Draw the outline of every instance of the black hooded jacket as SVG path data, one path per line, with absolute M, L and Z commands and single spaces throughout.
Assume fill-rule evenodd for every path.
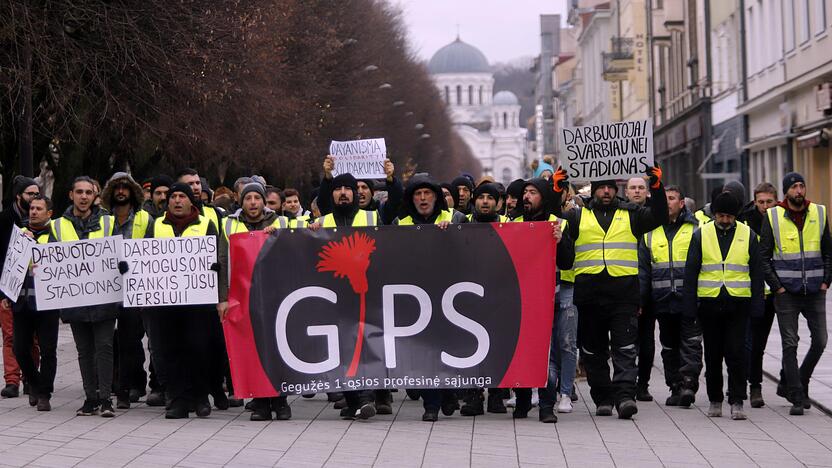
M 405 190 L 402 205 L 402 218 L 409 216 L 413 219 L 414 224 L 433 224 L 441 212 L 448 209 L 441 187 L 435 180 L 428 175 L 419 174 L 411 178 Z M 418 212 L 413 201 L 413 196 L 416 190 L 422 188 L 429 188 L 436 194 L 436 200 L 433 211 L 430 216 L 426 217 L 421 216 Z M 466 223 L 467 219 L 463 213 L 455 211 L 451 222 L 455 224 Z M 399 218 L 393 220 L 393 224 L 398 224 Z
M 326 199 L 332 204 L 331 215 L 333 216 L 336 226 L 341 227 L 348 227 L 352 225 L 352 222 L 359 210 L 359 203 L 357 191 L 357 181 L 351 174 L 342 174 L 332 179 L 331 184 L 325 188 L 322 183 L 319 193 L 319 200 Z M 333 198 L 334 190 L 343 186 L 349 186 L 353 191 L 353 199 L 350 205 L 342 207 L 338 206 L 336 202 Z
M 385 180 L 385 189 L 387 192 L 387 201 L 381 204 L 377 200 L 373 199 L 366 210 L 371 211 L 377 211 L 382 224 L 387 225 L 391 224 L 398 214 L 402 200 L 403 187 L 400 181 L 395 177 L 390 181 Z M 333 201 L 331 197 L 320 197 L 319 195 L 317 204 L 322 216 L 333 212 Z M 319 193 L 331 193 L 332 189 L 332 179 L 322 178 L 319 188 Z M 361 179 L 372 188 L 374 187 L 374 181 Z M 357 192 L 355 195 L 357 200 Z

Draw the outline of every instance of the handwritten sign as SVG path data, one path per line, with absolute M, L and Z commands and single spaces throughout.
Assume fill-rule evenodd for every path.
M 330 154 L 334 161 L 333 175 L 336 176 L 340 174 L 349 173 L 358 179 L 372 179 L 385 178 L 384 162 L 387 157 L 385 140 L 381 138 L 349 141 L 332 141 L 330 145 Z
M 35 291 L 38 310 L 48 310 L 79 307 L 121 302 L 122 296 L 122 278 L 118 268 L 122 247 L 122 236 L 112 236 L 98 239 L 93 239 L 37 245 L 32 248 L 32 261 L 34 268 Z
M 26 276 L 28 268 L 32 255 L 32 247 L 37 243 L 34 239 L 26 236 L 22 230 L 15 225 L 13 225 L 5 260 L 0 278 L 0 291 L 13 302 L 16 302 L 21 290 L 23 282 Z
M 164 238 L 124 240 L 124 259 L 129 266 L 124 278 L 123 307 L 152 307 L 180 305 L 214 304 L 218 303 L 218 274 L 210 268 L 217 260 L 217 244 L 215 236 Z
M 559 142 L 560 164 L 567 172 L 570 179 L 578 181 L 587 181 L 633 177 L 643 175 L 654 163 L 652 122 L 648 119 L 637 121 L 615 122 L 589 126 L 562 128 Z

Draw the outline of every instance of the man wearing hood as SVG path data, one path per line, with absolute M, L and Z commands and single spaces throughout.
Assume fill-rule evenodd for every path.
M 554 206 L 558 201 L 551 184 L 544 178 L 533 178 L 525 183 L 523 190 L 523 214 L 512 221 L 519 222 L 539 221 L 555 223 L 554 236 L 558 244 L 555 307 L 556 314 L 551 337 L 547 386 L 538 390 L 539 398 L 539 421 L 545 423 L 557 423 L 557 418 L 554 411 L 558 393 L 558 384 L 561 372 L 575 374 L 574 340 L 574 333 L 576 326 L 576 317 L 573 311 L 565 309 L 562 305 L 571 304 L 571 288 L 561 284 L 561 273 L 572 268 L 575 253 L 571 239 L 562 229 L 568 227 L 568 223 L 555 215 L 554 211 L 560 211 Z M 532 389 L 528 388 L 515 388 L 516 400 L 513 418 L 518 419 L 526 418 L 532 407 Z M 571 389 L 567 395 L 565 390 L 562 397 L 571 403 Z
M 523 193 L 523 189 L 525 186 L 525 181 L 522 179 L 516 179 L 509 184 L 506 190 L 506 199 L 504 209 L 504 214 L 511 219 L 521 215 L 523 210 L 522 203 Z
M 145 308 L 145 316 L 150 342 L 160 357 L 159 361 L 164 363 L 166 378 L 166 396 L 169 405 L 164 418 L 171 419 L 188 418 L 189 408 L 193 407 L 197 416 L 201 418 L 208 417 L 212 410 L 207 396 L 216 383 L 217 349 L 215 323 L 219 323 L 218 306 L 204 305 L 175 305 Z M 196 236 L 217 236 L 217 250 L 220 254 L 227 253 L 228 245 L 215 224 L 205 216 L 199 215 L 198 200 L 187 183 L 174 183 L 168 193 L 168 210 L 150 225 L 146 238 L 166 238 Z M 227 301 L 227 274 L 218 262 L 211 265 L 211 269 L 218 272 L 218 295 L 220 304 Z M 215 405 L 219 406 L 215 396 Z
M 813 372 L 825 349 L 828 338 L 826 322 L 826 300 L 828 287 L 832 281 L 832 247 L 826 207 L 812 202 L 806 196 L 805 178 L 799 173 L 792 172 L 785 175 L 782 184 L 784 199 L 776 206 L 768 209 L 766 220 L 762 225 L 761 245 L 766 281 L 775 295 L 774 304 L 781 336 L 783 377 L 778 388 L 778 394 L 792 403 L 790 415 L 802 415 L 809 407 L 808 386 Z M 806 320 L 810 333 L 810 346 L 800 366 L 797 360 L 797 352 L 799 337 L 798 318 L 802 314 Z
M 691 239 L 698 223 L 692 214 L 685 208 L 683 191 L 678 186 L 665 187 L 670 222 L 644 235 L 639 244 L 639 278 L 642 314 L 648 314 L 655 317 L 659 324 L 661 352 L 666 384 L 672 392 L 665 402 L 666 406 L 676 406 L 689 407 L 694 401 L 702 365 L 702 335 L 696 320 L 683 313 L 684 304 L 683 300 L 685 288 L 691 286 L 684 283 L 685 264 Z
M 433 224 L 444 230 L 451 224 L 467 223 L 465 215 L 458 211 L 452 213 L 448 210 L 441 187 L 433 178 L 426 174 L 416 174 L 409 180 L 404 193 L 402 216 L 394 220 L 393 225 L 407 226 L 427 224 Z M 438 420 L 438 413 L 441 409 L 444 415 L 451 416 L 459 407 L 458 399 L 454 390 L 445 389 L 439 390 L 428 389 L 419 392 L 423 400 L 424 413 L 421 420 L 428 422 L 434 422 Z
M 615 180 L 592 181 L 591 188 L 593 198 L 587 206 L 565 214 L 568 235 L 575 241 L 575 303 L 580 311 L 579 334 L 584 365 L 598 416 L 611 416 L 614 404 L 621 419 L 628 419 L 638 412 L 635 397 L 637 374 L 636 364 L 638 331 L 637 327 L 640 301 L 638 275 L 638 238 L 667 222 L 668 213 L 666 196 L 661 181 L 662 172 L 657 166 L 647 170 L 653 203 L 648 207 L 639 207 L 620 200 L 615 196 L 618 189 Z M 568 187 L 566 170 L 558 169 L 553 177 L 553 185 L 556 190 L 558 212 L 562 194 Z M 611 354 L 613 364 L 613 378 L 611 382 L 608 360 Z
M 721 417 L 725 392 L 723 386 L 723 359 L 726 363 L 728 376 L 728 400 L 733 420 L 745 420 L 743 401 L 747 398 L 746 383 L 745 337 L 749 316 L 758 317 L 763 314 L 763 268 L 756 236 L 748 226 L 735 220 L 742 203 L 727 190 L 718 196 L 710 203 L 715 220 L 704 225 L 692 235 L 685 266 L 684 311 L 691 318 L 696 317 L 703 331 L 706 388 L 710 404 L 708 417 Z
M 40 188 L 33 179 L 19 176 L 13 182 L 12 194 L 14 199 L 10 207 L 0 213 L 0 265 L 4 264 L 11 234 L 14 226 L 21 228 L 25 227 L 28 222 L 30 201 L 40 195 Z M 19 387 L 21 379 L 21 371 L 15 358 L 13 350 L 13 321 L 12 302 L 0 292 L 0 328 L 2 328 L 4 375 L 5 387 L 0 391 L 0 395 L 5 398 L 19 397 Z
M 375 181 L 371 179 L 357 179 L 357 188 L 358 205 L 360 209 L 367 211 L 377 211 L 382 224 L 389 225 L 397 215 L 401 203 L 403 192 L 402 184 L 395 176 L 395 167 L 391 160 L 386 159 L 384 163 L 385 177 L 385 190 L 388 194 L 386 202 L 380 202 L 374 199 Z M 333 177 L 334 161 L 330 155 L 324 159 L 323 165 L 324 177 L 320 182 L 319 193 L 328 193 L 331 189 L 331 185 Z M 327 214 L 333 210 L 329 198 L 323 197 L 319 199 L 318 208 L 322 214 Z
M 62 321 L 70 324 L 77 351 L 83 386 L 86 398 L 83 406 L 75 413 L 80 416 L 89 416 L 100 413 L 102 417 L 114 417 L 114 412 L 110 396 L 112 390 L 113 368 L 113 344 L 115 323 L 119 308 L 118 304 L 105 304 L 101 305 L 63 309 L 60 313 Z M 69 197 L 72 203 L 60 218 L 53 221 L 49 242 L 62 242 L 101 238 L 113 235 L 115 227 L 115 219 L 93 203 L 96 198 L 93 180 L 86 176 L 80 176 L 73 181 Z
M 470 214 L 471 210 L 471 198 L 474 187 L 471 179 L 465 176 L 459 176 L 452 181 L 451 185 L 458 195 L 456 209 L 466 215 Z
M 145 354 L 142 341 L 145 331 L 138 308 L 125 308 L 119 305 L 116 335 L 116 356 L 118 375 L 116 408 L 121 409 L 130 409 L 130 402 L 137 403 L 140 397 L 146 395 L 147 375 L 144 369 Z M 126 172 L 117 172 L 109 179 L 101 193 L 102 207 L 113 215 L 115 223 L 112 235 L 122 235 L 124 239 L 135 239 L 144 238 L 152 218 L 147 212 L 141 209 L 144 198 L 142 187 Z
M 250 182 L 240 189 L 240 200 L 241 208 L 235 213 L 225 218 L 222 230 L 224 239 L 228 242 L 231 235 L 260 230 L 269 233 L 277 229 L 289 228 L 289 220 L 285 217 L 266 207 L 266 195 L 264 187 L 256 182 Z M 252 404 L 252 413 L 250 417 L 251 421 L 263 421 L 272 420 L 272 412 L 276 413 L 276 420 L 291 420 L 291 408 L 287 402 L 287 396 L 283 396 L 271 398 L 255 398 Z M 222 251 L 219 256 L 221 271 L 228 271 L 228 251 Z M 223 301 L 218 304 L 218 311 L 221 320 L 225 320 L 228 310 L 228 301 Z

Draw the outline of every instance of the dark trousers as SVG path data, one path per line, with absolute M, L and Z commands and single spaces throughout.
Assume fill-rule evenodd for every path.
M 152 391 L 156 391 L 165 392 L 166 381 L 165 364 L 161 358 L 157 344 L 161 332 L 158 328 L 162 326 L 162 322 L 153 318 L 156 313 L 151 309 L 142 309 L 141 313 L 143 326 L 148 338 L 148 349 L 150 358 L 149 371 L 149 386 Z
M 117 343 L 118 381 L 117 396 L 127 399 L 132 388 L 144 393 L 147 385 L 147 374 L 144 369 L 145 355 L 142 340 L 145 332 L 139 309 L 129 308 L 120 308 L 117 322 L 116 337 Z
M 648 308 L 638 316 L 638 356 L 637 360 L 638 364 L 638 385 L 645 388 L 649 385 L 650 378 L 655 356 L 655 337 L 656 317 L 653 311 Z
M 87 400 L 97 401 L 101 399 L 109 399 L 112 388 L 113 366 L 113 336 L 115 324 L 115 319 L 94 322 L 74 322 L 70 324 L 77 351 L 84 392 Z
M 438 411 L 443 403 L 448 403 L 458 401 L 457 393 L 456 390 L 450 389 L 423 389 L 419 391 L 423 402 L 423 408 L 426 410 L 436 410 Z
M 780 330 L 783 351 L 782 356 L 782 365 L 788 393 L 789 400 L 794 403 L 802 403 L 808 395 L 808 385 L 813 372 L 827 344 L 828 336 L 826 325 L 826 312 L 825 308 L 826 292 L 820 292 L 809 295 L 796 295 L 788 293 L 775 295 L 774 304 Z M 805 317 L 810 333 L 810 345 L 801 365 L 797 365 L 798 329 L 798 320 L 800 313 Z
M 706 385 L 709 402 L 720 402 L 724 401 L 723 376 L 723 360 L 727 366 L 728 380 L 728 400 L 729 404 L 742 403 L 746 398 L 745 334 L 748 318 L 748 301 L 726 300 L 701 300 L 697 314 L 703 331 Z
M 357 391 L 348 391 L 342 392 L 349 408 L 357 409 L 366 404 L 374 400 L 374 391 L 370 390 L 361 390 Z
M 764 316 L 760 317 L 750 317 L 746 334 L 746 354 L 748 361 L 748 382 L 751 388 L 761 388 L 761 385 L 763 376 L 762 369 L 764 353 L 775 315 L 774 304 L 774 295 L 770 295 L 765 300 Z
M 182 407 L 193 402 L 207 402 L 209 390 L 209 366 L 207 356 L 211 356 L 212 320 L 216 318 L 216 314 L 212 309 L 204 307 L 184 307 L 174 308 L 165 307 L 148 309 L 144 314 L 149 323 L 148 329 L 157 367 L 161 362 L 165 371 L 166 397 L 171 407 Z
M 57 365 L 57 348 L 59 324 L 59 310 L 39 312 L 29 307 L 26 301 L 21 300 L 13 306 L 14 323 L 13 327 L 14 339 L 14 353 L 22 372 L 25 381 L 29 383 L 31 394 L 41 397 L 50 398 L 54 390 L 54 383 Z M 33 355 L 33 346 L 36 337 L 40 347 L 40 366 Z
M 579 310 L 578 331 L 582 359 L 586 372 L 591 396 L 596 405 L 611 405 L 626 400 L 633 400 L 635 396 L 637 374 L 636 357 L 638 353 L 638 331 L 637 304 L 599 304 L 585 303 L 577 305 Z M 611 381 L 609 362 L 611 356 L 613 367 L 613 375 Z
M 659 338 L 662 349 L 661 353 L 666 385 L 672 390 L 686 386 L 695 391 L 698 389 L 698 380 L 702 367 L 702 332 L 696 319 L 677 313 L 661 313 L 656 315 L 659 326 Z

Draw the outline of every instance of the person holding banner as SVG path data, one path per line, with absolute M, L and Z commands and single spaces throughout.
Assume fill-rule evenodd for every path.
M 116 318 L 118 314 L 118 304 L 105 304 L 101 305 L 60 309 L 61 320 L 70 324 L 78 353 L 78 358 L 86 400 L 76 414 L 80 416 L 91 416 L 99 413 L 103 417 L 114 417 L 114 412 L 110 396 L 112 390 L 113 368 L 113 343 Z M 93 180 L 86 176 L 80 176 L 73 181 L 69 197 L 72 203 L 60 218 L 53 221 L 48 242 L 62 242 L 101 238 L 113 235 L 116 220 L 93 202 L 97 198 Z
M 33 179 L 19 176 L 14 180 L 12 193 L 14 200 L 10 207 L 0 213 L 0 265 L 4 264 L 11 234 L 14 226 L 21 228 L 25 226 L 27 221 L 30 201 L 40 194 L 40 188 Z M 11 301 L 0 293 L 0 328 L 2 328 L 4 376 L 5 386 L 0 392 L 0 396 L 7 398 L 14 398 L 19 396 L 19 387 L 21 379 L 21 370 L 15 358 L 13 350 L 13 317 Z
M 57 365 L 57 353 L 59 322 L 59 310 L 38 311 L 35 300 L 33 275 L 31 267 L 27 273 L 17 302 L 13 305 L 14 321 L 14 352 L 23 374 L 30 387 L 29 403 L 40 411 L 51 411 L 50 399 L 53 392 Z M 48 242 L 51 225 L 52 203 L 48 198 L 38 195 L 29 202 L 29 213 L 28 222 L 24 232 L 42 245 Z M 39 359 L 32 354 L 35 341 L 39 346 Z
M 370 211 L 377 211 L 383 225 L 390 225 L 397 215 L 400 207 L 403 193 L 403 188 L 400 182 L 395 177 L 395 167 L 391 160 L 385 158 L 384 169 L 386 177 L 384 180 L 388 197 L 386 202 L 380 203 L 374 199 L 374 179 L 357 179 L 357 187 L 358 205 L 361 210 Z M 324 177 L 319 188 L 320 193 L 330 193 L 335 164 L 332 156 L 327 156 L 324 160 L 323 165 Z M 333 210 L 329 198 L 323 197 L 319 199 L 318 207 L 322 214 L 328 214 Z
M 277 229 L 284 229 L 290 227 L 290 220 L 283 216 L 279 216 L 276 212 L 266 207 L 266 197 L 264 187 L 258 183 L 252 182 L 243 186 L 240 192 L 241 208 L 235 213 L 224 219 L 222 231 L 226 242 L 233 234 L 263 230 L 261 231 L 272 232 Z M 265 421 L 272 420 L 272 412 L 276 413 L 276 420 L 287 420 L 291 419 L 292 414 L 285 395 L 272 398 L 255 398 L 250 406 L 252 410 L 250 421 Z M 218 304 L 217 309 L 221 320 L 225 320 L 228 310 L 228 301 L 224 300 Z M 220 252 L 219 257 L 222 272 L 228 271 L 228 250 Z M 296 219 L 291 221 L 293 223 L 304 222 Z
M 116 409 L 129 409 L 131 403 L 139 402 L 139 398 L 146 395 L 147 375 L 144 369 L 145 355 L 142 341 L 145 331 L 139 308 L 124 308 L 120 304 L 116 328 L 115 351 L 118 378 L 116 394 Z M 140 185 L 126 172 L 115 172 L 107 182 L 101 194 L 101 206 L 113 215 L 115 223 L 113 235 L 121 235 L 123 239 L 131 239 L 144 238 L 153 219 L 149 213 L 141 208 L 144 196 Z
M 211 362 L 216 342 L 213 322 L 218 320 L 214 305 L 185 305 L 147 308 L 145 313 L 148 323 L 148 332 L 151 345 L 158 350 L 159 362 L 163 363 L 167 382 L 166 390 L 168 405 L 165 418 L 170 419 L 187 418 L 191 406 L 199 418 L 206 418 L 212 413 L 208 397 L 212 376 L 216 375 L 211 368 L 217 362 Z M 168 211 L 151 224 L 147 234 L 147 238 L 166 238 L 190 236 L 217 236 L 218 252 L 227 252 L 228 247 L 213 221 L 199 214 L 196 197 L 187 183 L 174 183 L 168 193 Z M 224 303 L 227 299 L 227 283 L 222 279 L 219 283 L 219 300 Z M 220 272 L 219 262 L 210 265 L 212 270 Z M 228 278 L 221 274 L 220 279 Z
M 616 197 L 617 185 L 614 180 L 592 181 L 591 188 L 593 198 L 587 206 L 565 214 L 568 235 L 575 240 L 575 303 L 580 311 L 579 326 L 579 337 L 585 369 L 598 416 L 611 416 L 614 405 L 620 419 L 629 419 L 638 411 L 635 399 L 637 373 L 636 361 L 638 332 L 637 328 L 640 300 L 638 276 L 638 238 L 666 223 L 668 216 L 667 200 L 661 180 L 662 172 L 657 166 L 647 170 L 652 201 L 651 207 L 641 207 L 621 201 Z M 561 195 L 568 187 L 566 170 L 558 169 L 553 177 L 553 184 L 561 190 L 556 192 L 559 212 Z M 608 362 L 610 354 L 614 364 L 612 381 Z

